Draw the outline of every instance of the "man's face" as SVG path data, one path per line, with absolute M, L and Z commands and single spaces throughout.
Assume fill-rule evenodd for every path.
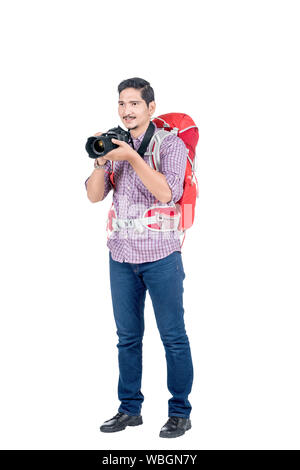
M 132 88 L 126 88 L 120 93 L 119 97 L 118 112 L 121 119 L 125 127 L 129 130 L 141 130 L 141 133 L 144 132 L 155 109 L 155 101 L 150 102 L 148 108 L 146 103 L 141 96 L 141 90 Z

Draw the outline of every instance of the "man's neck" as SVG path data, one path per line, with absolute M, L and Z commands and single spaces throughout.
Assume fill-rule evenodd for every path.
M 145 133 L 148 128 L 148 127 L 150 123 L 150 119 L 142 128 L 134 129 L 130 130 L 131 137 L 135 139 L 136 139 L 144 133 Z

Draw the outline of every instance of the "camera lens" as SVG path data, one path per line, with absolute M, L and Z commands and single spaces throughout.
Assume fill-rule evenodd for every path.
M 103 140 L 99 139 L 101 140 L 96 140 L 94 143 L 94 150 L 96 153 L 100 153 L 104 152 L 104 144 Z

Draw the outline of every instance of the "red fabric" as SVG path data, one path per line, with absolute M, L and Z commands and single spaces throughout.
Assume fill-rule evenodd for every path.
M 113 186 L 115 187 L 114 177 L 113 164 L 113 160 L 112 163 L 112 172 L 110 174 L 110 180 Z
M 107 224 L 106 228 L 107 234 L 107 238 L 109 238 L 109 236 L 113 230 L 112 219 L 117 217 L 116 216 L 116 215 L 113 202 L 112 201 L 111 207 L 108 214 Z

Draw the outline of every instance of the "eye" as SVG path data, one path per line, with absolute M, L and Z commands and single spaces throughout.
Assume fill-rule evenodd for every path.
M 134 102 L 133 101 L 133 105 L 136 105 L 138 103 Z

